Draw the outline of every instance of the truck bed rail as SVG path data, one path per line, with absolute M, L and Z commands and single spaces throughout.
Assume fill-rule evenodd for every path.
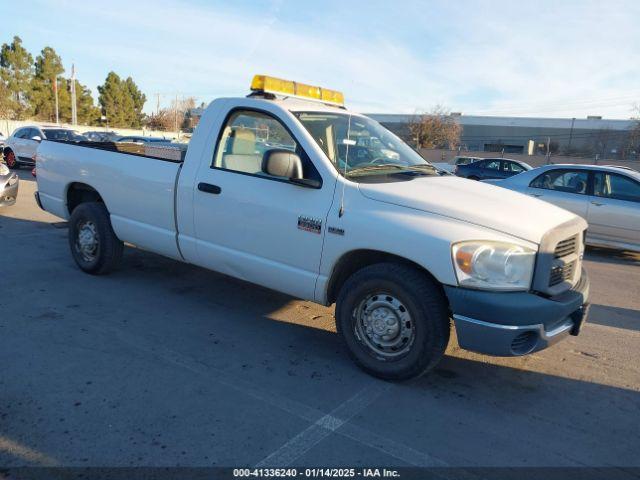
M 61 143 L 83 147 L 109 151 L 148 158 L 177 163 L 183 163 L 186 155 L 187 145 L 183 147 L 176 144 L 172 145 L 163 145 L 143 144 L 128 142 L 97 142 L 85 141 L 51 140 L 47 139 L 46 141 Z

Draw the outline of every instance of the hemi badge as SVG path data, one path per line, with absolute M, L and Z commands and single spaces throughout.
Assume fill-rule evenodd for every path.
M 298 229 L 313 233 L 320 234 L 321 232 L 322 220 L 306 216 L 298 216 Z
M 334 234 L 344 236 L 344 229 L 336 227 L 330 226 L 328 228 L 328 232 Z

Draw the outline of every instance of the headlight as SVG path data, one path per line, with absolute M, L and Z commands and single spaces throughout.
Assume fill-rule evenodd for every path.
M 530 288 L 534 268 L 536 251 L 532 249 L 518 245 L 508 243 L 488 241 L 471 241 L 458 243 L 452 246 L 452 256 L 459 286 L 481 289 L 513 291 L 520 290 L 526 290 Z
M 0 162 L 0 175 L 6 175 L 10 173 L 10 171 L 6 164 Z

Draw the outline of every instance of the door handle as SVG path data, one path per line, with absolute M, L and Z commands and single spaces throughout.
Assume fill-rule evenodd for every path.
M 595 206 L 602 206 L 605 204 L 593 201 L 591 201 L 591 205 L 592 204 Z
M 212 184 L 201 182 L 198 185 L 198 190 L 202 191 L 207 193 L 216 194 L 216 195 L 221 193 L 221 187 Z

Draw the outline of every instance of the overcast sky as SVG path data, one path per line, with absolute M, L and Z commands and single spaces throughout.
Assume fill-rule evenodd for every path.
M 0 8 L 3 25 L 0 41 L 9 42 L 17 33 L 34 56 L 46 45 L 56 48 L 70 73 L 71 61 L 75 62 L 79 80 L 96 90 L 111 69 L 123 77 L 132 76 L 147 96 L 146 112 L 155 110 L 157 92 L 164 106 L 177 94 L 208 102 L 219 96 L 246 95 L 253 74 L 263 73 L 344 91 L 349 108 L 366 112 L 412 113 L 429 109 L 437 104 L 468 114 L 523 116 L 583 117 L 589 114 L 615 118 L 629 118 L 640 101 L 640 1 L 439 1 L 333 1 L 273 0 L 221 2 L 202 0 L 114 0 L 104 1 L 26 0 L 19 5 L 3 1 Z

